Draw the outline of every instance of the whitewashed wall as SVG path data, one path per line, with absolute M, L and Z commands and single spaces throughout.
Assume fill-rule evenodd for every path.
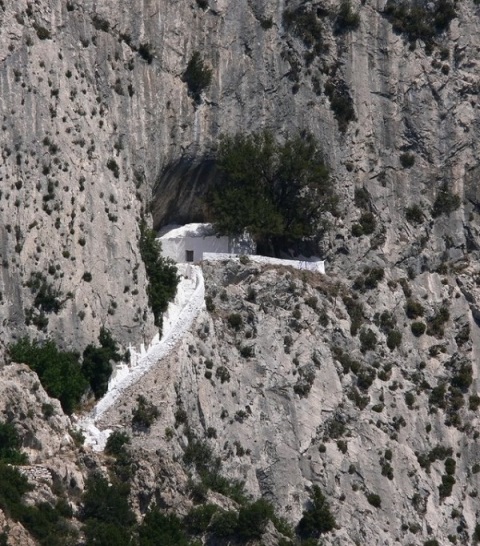
M 198 236 L 187 236 L 175 238 L 158 238 L 162 246 L 162 255 L 170 258 L 179 263 L 186 262 L 186 250 L 194 251 L 194 262 L 202 261 L 204 252 L 215 253 L 229 253 L 229 238 L 225 236 L 218 237 L 216 236 L 208 236 L 204 237 Z
M 257 255 L 249 255 L 248 257 L 251 262 L 266 264 L 287 266 L 302 270 L 307 270 L 325 274 L 325 262 L 320 260 L 313 261 L 280 259 Z M 236 254 L 226 253 L 209 253 L 205 252 L 203 258 L 207 261 L 213 261 L 232 260 L 239 261 L 240 257 Z

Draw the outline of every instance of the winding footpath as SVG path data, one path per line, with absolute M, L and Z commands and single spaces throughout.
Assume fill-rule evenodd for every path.
M 130 348 L 131 357 L 129 364 L 121 363 L 115 368 L 109 383 L 107 392 L 88 415 L 79 419 L 77 425 L 85 435 L 85 445 L 89 445 L 96 451 L 103 451 L 104 447 L 112 429 L 100 429 L 97 425 L 99 421 L 104 415 L 119 399 L 125 390 L 140 380 L 144 374 L 162 359 L 171 353 L 176 345 L 191 326 L 193 322 L 205 305 L 205 294 L 203 273 L 199 266 L 187 264 L 178 264 L 178 271 L 181 276 L 175 299 L 169 306 L 163 318 L 163 334 L 161 340 L 157 334 L 146 351 L 142 346 L 140 353 Z

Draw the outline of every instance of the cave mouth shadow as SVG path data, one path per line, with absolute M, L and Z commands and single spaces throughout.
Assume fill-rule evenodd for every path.
M 192 222 L 206 222 L 206 214 L 204 201 L 208 190 L 220 175 L 215 160 L 209 157 L 199 158 L 192 158 L 182 157 L 168 164 L 158 177 L 153 189 L 152 206 L 153 225 L 156 230 L 167 224 L 184 224 Z

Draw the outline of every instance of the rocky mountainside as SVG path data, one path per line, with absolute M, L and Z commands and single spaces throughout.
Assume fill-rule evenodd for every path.
M 440 0 L 411 7 L 393 2 L 246 3 L 200 0 L 180 4 L 161 0 L 95 2 L 2 0 L 0 4 L 0 79 L 2 114 L 0 184 L 0 320 L 0 357 L 5 358 L 7 345 L 26 333 L 32 338 L 52 337 L 62 348 L 83 351 L 106 327 L 124 348 L 150 341 L 156 329 L 148 304 L 146 275 L 138 244 L 141 218 L 152 212 L 155 228 L 170 221 L 202 220 L 204 213 L 201 198 L 216 175 L 214 156 L 220 134 L 270 129 L 280 140 L 301 130 L 311 131 L 321 144 L 341 203 L 323 247 L 327 277 L 243 264 L 204 265 L 207 310 L 178 348 L 104 418 L 104 425 L 119 425 L 136 437 L 129 452 L 136 464 L 130 499 L 139 517 L 154 501 L 183 515 L 192 508 L 192 480 L 198 487 L 203 474 L 193 448 L 221 460 L 221 473 L 230 480 L 243 480 L 250 495 L 265 497 L 293 525 L 301 519 L 313 484 L 322 487 L 338 526 L 323 537 L 326 544 L 422 544 L 474 542 L 478 515 L 478 324 L 480 320 L 478 196 L 477 192 L 479 7 L 471 0 L 455 4 Z M 78 518 L 88 471 L 112 465 L 110 459 L 75 446 L 69 431 L 71 424 L 26 368 L 7 366 L 2 369 L 3 419 L 14 424 L 30 463 L 60 474 L 35 490 L 29 503 L 67 497 Z M 184 73 L 196 51 L 212 79 L 199 93 L 192 93 Z M 28 544 L 17 516 L 7 513 L 0 520 L 11 544 Z M 131 421 L 140 404 L 141 413 L 152 404 L 160 413 L 147 427 Z M 208 498 L 227 509 L 233 502 L 216 490 Z M 269 526 L 271 545 L 281 540 Z

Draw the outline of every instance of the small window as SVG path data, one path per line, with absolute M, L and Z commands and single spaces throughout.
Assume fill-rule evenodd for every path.
M 194 260 L 194 251 L 192 250 L 186 250 L 186 262 L 193 262 Z

